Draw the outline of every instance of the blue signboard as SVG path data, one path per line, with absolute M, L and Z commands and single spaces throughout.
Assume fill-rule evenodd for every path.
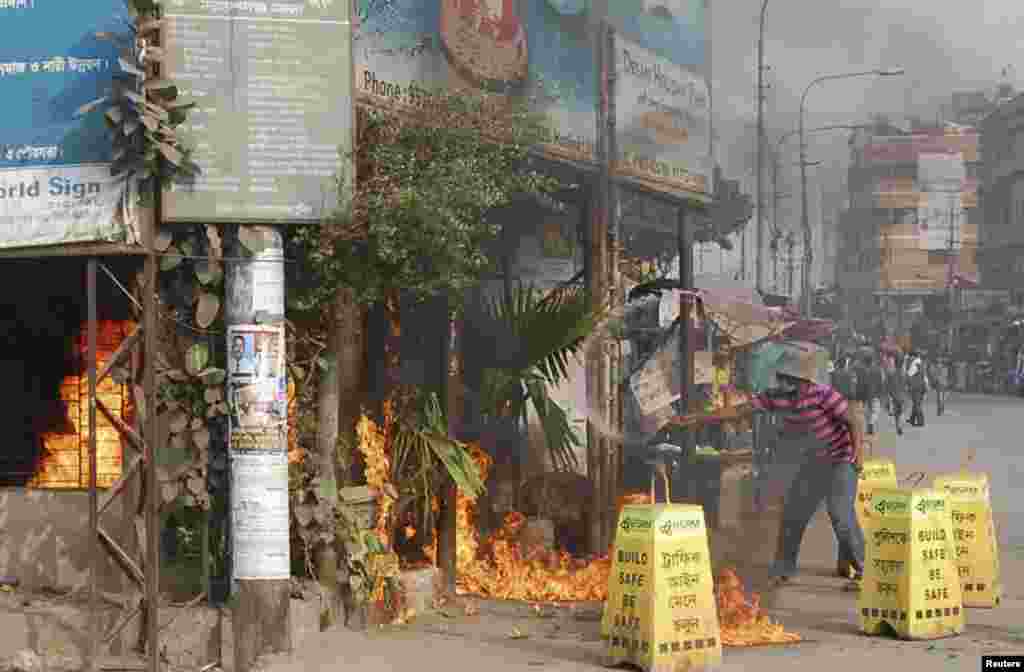
M 674 65 L 685 66 L 699 72 L 703 72 L 708 52 L 706 26 L 707 0 L 610 0 L 608 8 L 608 17 L 612 25 L 625 37 L 665 58 Z
M 75 113 L 84 105 L 108 93 L 119 62 L 116 45 L 95 37 L 97 32 L 127 33 L 129 17 L 124 0 L 0 0 L 0 99 L 5 104 L 0 121 L 0 248 L 118 239 L 122 228 L 114 223 L 113 216 L 125 185 L 112 180 L 109 173 L 110 149 L 102 106 L 81 117 Z

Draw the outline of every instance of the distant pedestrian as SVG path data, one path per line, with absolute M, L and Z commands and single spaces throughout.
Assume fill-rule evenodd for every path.
M 923 402 L 929 388 L 925 363 L 919 352 L 910 352 L 906 369 L 907 386 L 911 401 L 912 407 L 909 421 L 912 426 L 923 427 L 925 423 L 923 409 Z
M 851 364 L 850 357 L 844 353 L 838 359 L 831 377 L 832 387 L 835 389 L 848 400 L 853 400 L 855 397 L 857 380 L 855 371 Z
M 955 365 L 956 373 L 956 390 L 961 393 L 965 393 L 967 390 L 967 363 L 962 358 L 958 358 Z
M 930 363 L 928 367 L 928 378 L 934 388 L 936 397 L 936 402 L 937 416 L 943 415 L 949 382 L 948 363 L 943 359 L 939 359 Z
M 885 393 L 885 374 L 880 364 L 873 354 L 865 354 L 862 359 L 861 365 L 857 373 L 857 390 L 856 397 L 864 406 L 866 429 L 866 435 L 875 435 L 880 417 L 881 398 Z
M 890 406 L 890 414 L 892 418 L 898 435 L 903 435 L 902 420 L 907 392 L 907 383 L 903 368 L 902 359 L 894 359 L 889 361 L 891 366 L 886 372 L 886 390 Z

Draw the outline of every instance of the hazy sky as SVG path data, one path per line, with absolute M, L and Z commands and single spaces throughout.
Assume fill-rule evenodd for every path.
M 772 68 L 767 77 L 772 84 L 766 104 L 766 120 L 771 129 L 795 128 L 799 97 L 805 86 L 818 75 L 897 66 L 907 69 L 903 77 L 828 82 L 812 90 L 807 99 L 807 126 L 864 121 L 872 113 L 885 113 L 898 119 L 908 112 L 930 111 L 953 91 L 993 87 L 1003 67 L 1014 63 L 1024 45 L 1024 10 L 1016 0 L 987 0 L 971 3 L 946 0 L 769 0 L 765 34 L 765 62 Z M 756 47 L 760 0 L 712 0 L 713 70 L 716 116 L 727 129 L 731 120 L 755 119 Z M 843 135 L 819 136 L 816 148 L 832 154 L 822 143 L 846 147 Z
M 1024 76 L 1024 63 L 1016 63 L 1024 48 L 1024 7 L 1016 0 L 982 0 L 975 2 L 907 0 L 769 0 L 765 33 L 765 63 L 771 67 L 766 80 L 772 83 L 766 103 L 766 123 L 771 147 L 782 131 L 796 128 L 799 97 L 809 82 L 820 75 L 883 68 L 904 67 L 907 73 L 901 77 L 856 79 L 826 83 L 811 90 L 807 100 L 807 127 L 867 121 L 872 114 L 883 113 L 898 121 L 908 113 L 933 117 L 939 103 L 948 103 L 951 93 L 958 90 L 993 89 L 1006 65 L 1019 65 L 1010 82 L 1021 88 L 1018 76 Z M 718 159 L 730 178 L 744 178 L 748 193 L 753 193 L 753 169 L 757 40 L 760 0 L 712 0 L 712 60 Z M 829 132 L 809 138 L 808 158 L 824 164 L 809 170 L 812 225 L 818 221 L 820 188 L 826 190 L 826 216 L 842 205 L 842 181 L 848 162 L 847 135 Z M 783 228 L 795 226 L 799 203 L 796 178 L 783 178 L 780 190 L 794 195 L 780 203 L 780 223 Z M 738 267 L 738 252 L 722 255 L 726 270 Z M 797 143 L 791 141 L 788 170 L 795 173 Z M 766 192 L 771 192 L 770 178 L 766 177 Z

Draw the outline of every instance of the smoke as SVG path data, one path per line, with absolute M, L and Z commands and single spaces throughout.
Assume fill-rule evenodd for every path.
M 1015 60 L 1016 38 L 1010 28 L 1016 21 L 999 22 L 1016 11 L 1008 0 L 988 0 L 980 5 L 932 4 L 925 9 L 916 0 L 828 0 L 796 3 L 770 0 L 765 29 L 765 62 L 771 69 L 767 74 L 772 86 L 766 97 L 766 122 L 769 127 L 795 128 L 800 96 L 806 84 L 819 75 L 900 66 L 906 69 L 906 76 L 826 84 L 829 90 L 814 91 L 808 98 L 808 124 L 857 123 L 882 112 L 899 121 L 909 113 L 933 118 L 940 103 L 946 103 L 952 91 L 993 87 L 1003 66 Z M 738 0 L 713 4 L 712 64 L 716 87 L 716 118 L 731 116 L 728 108 L 717 101 L 755 98 L 759 1 Z M 829 144 L 845 149 L 845 139 L 835 135 Z

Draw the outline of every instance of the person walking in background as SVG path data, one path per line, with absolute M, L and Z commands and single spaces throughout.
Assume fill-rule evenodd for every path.
M 963 360 L 963 356 L 961 354 L 957 359 L 955 366 L 956 372 L 956 390 L 960 393 L 965 393 L 967 390 L 967 363 Z
M 912 351 L 908 358 L 908 363 L 906 368 L 907 386 L 911 401 L 912 407 L 909 421 L 912 426 L 923 427 L 925 423 L 923 409 L 923 402 L 928 390 L 928 383 L 925 364 L 920 354 L 916 351 Z
M 855 398 L 856 386 L 856 375 L 851 365 L 850 358 L 845 352 L 838 358 L 831 376 L 832 386 L 847 399 L 851 400 Z
M 866 371 L 862 359 L 852 356 L 847 361 L 846 367 L 850 374 L 849 391 L 849 396 L 846 397 L 849 403 L 849 414 L 859 425 L 866 434 L 866 404 L 863 396 L 865 389 L 861 380 L 866 377 Z
M 947 391 L 949 383 L 948 366 L 944 358 L 939 358 L 929 363 L 928 368 L 928 378 L 934 388 L 936 397 L 936 402 L 937 416 L 943 415 L 944 411 Z
M 903 435 L 902 420 L 907 392 L 902 359 L 891 359 L 888 363 L 888 367 L 886 371 L 886 391 L 889 402 L 890 414 L 892 418 L 898 435 Z
M 875 435 L 880 417 L 881 398 L 885 392 L 885 376 L 881 366 L 872 353 L 866 353 L 863 357 L 861 366 L 858 372 L 858 390 L 856 395 L 857 399 L 863 403 L 866 423 L 866 435 Z
M 883 371 L 886 375 L 895 368 L 895 356 L 891 351 L 882 349 L 880 352 L 880 360 Z M 891 402 L 890 394 L 883 394 L 882 401 L 884 410 L 886 415 L 892 415 Z

